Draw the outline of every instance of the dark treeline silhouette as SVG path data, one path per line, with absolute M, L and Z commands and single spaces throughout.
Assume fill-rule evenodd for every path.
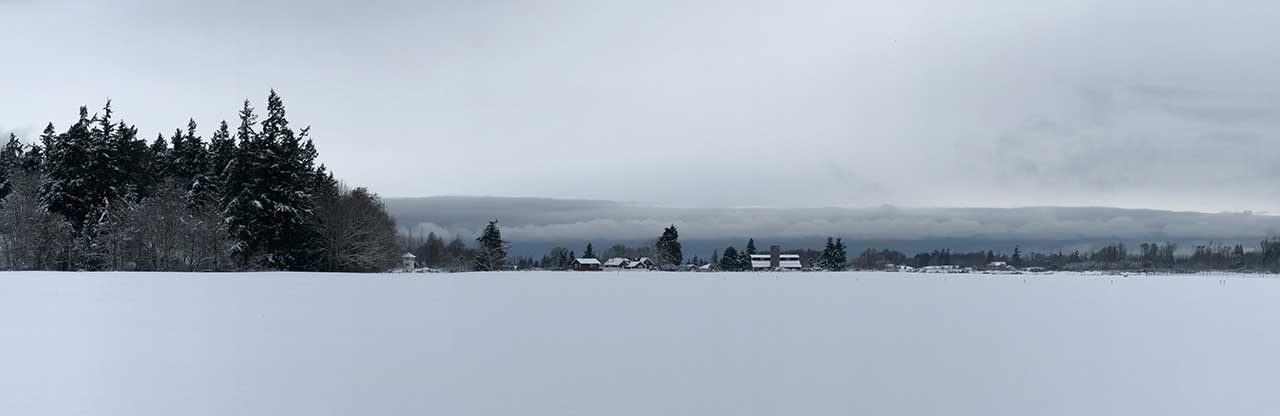
M 1140 243 L 1135 251 L 1120 243 L 1110 244 L 1092 251 L 1081 251 L 1046 253 L 1035 252 L 1023 254 L 1019 248 L 1008 254 L 989 251 L 953 253 L 948 248 L 909 256 L 894 249 L 867 249 L 852 261 L 856 269 L 882 269 L 891 265 L 918 267 L 949 265 L 979 269 L 1002 263 L 1015 268 L 1039 268 L 1047 270 L 1080 271 L 1106 270 L 1192 272 L 1196 271 L 1225 270 L 1260 272 L 1280 272 L 1280 237 L 1260 241 L 1259 245 L 1248 250 L 1243 244 L 1229 245 L 1214 243 L 1196 246 L 1190 253 L 1178 254 L 1178 245 L 1171 243 Z
M 138 136 L 138 128 L 116 117 L 110 101 L 95 115 L 82 106 L 77 120 L 61 132 L 50 122 L 36 143 L 25 144 L 12 134 L 0 154 L 0 263 L 5 269 L 218 271 L 240 270 L 383 271 L 395 265 L 398 248 L 394 221 L 386 212 L 379 198 L 363 188 L 348 189 L 321 165 L 315 166 L 317 151 L 309 138 L 309 127 L 297 130 L 289 125 L 281 98 L 272 90 L 262 120 L 246 99 L 234 129 L 224 120 L 206 142 L 193 119 L 166 139 L 162 134 L 149 144 Z

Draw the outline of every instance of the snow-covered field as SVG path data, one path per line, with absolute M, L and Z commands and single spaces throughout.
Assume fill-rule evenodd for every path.
M 0 273 L 0 415 L 838 415 L 861 414 L 1035 415 L 1280 414 L 1280 278 L 1229 276 L 1166 277 L 917 275 L 892 273 L 529 273 L 398 275 L 53 273 Z

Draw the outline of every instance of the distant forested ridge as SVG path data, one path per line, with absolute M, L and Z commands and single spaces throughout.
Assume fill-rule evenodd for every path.
M 351 189 L 341 184 L 323 165 L 315 165 L 318 152 L 309 137 L 309 128 L 296 129 L 289 124 L 282 99 L 272 90 L 260 116 L 246 99 L 234 124 L 221 122 L 206 141 L 194 119 L 167 137 L 162 134 L 149 143 L 138 135 L 138 129 L 117 115 L 109 102 L 96 114 L 81 106 L 77 121 L 61 130 L 50 122 L 38 139 L 26 144 L 12 133 L 0 153 L 0 267 L 10 270 L 153 270 L 176 271 L 274 270 L 337 271 L 384 271 L 395 264 L 398 246 L 395 225 L 378 196 L 363 188 Z

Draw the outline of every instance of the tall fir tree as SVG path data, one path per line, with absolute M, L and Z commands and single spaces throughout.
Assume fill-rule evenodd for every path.
M 832 249 L 832 254 L 830 259 L 829 270 L 842 271 L 846 269 L 848 264 L 847 253 L 846 247 L 841 238 L 836 238 L 835 242 Z
M 657 240 L 655 245 L 657 261 L 660 266 L 676 266 L 681 264 L 683 260 L 681 243 L 678 241 L 679 235 L 677 228 L 673 225 L 664 229 L 663 233 Z
M 125 199 L 131 203 L 138 202 L 147 197 L 153 195 L 157 184 L 164 180 L 163 172 L 152 172 L 152 168 L 156 163 L 146 141 L 138 137 L 138 130 L 136 126 L 130 125 L 121 120 L 115 129 L 115 133 L 107 145 L 114 161 L 112 174 L 115 185 L 118 189 L 117 196 Z
M 192 190 L 195 185 L 202 180 L 208 169 L 208 153 L 202 138 L 196 134 L 197 124 L 194 120 L 189 120 L 186 132 L 176 131 L 173 140 L 171 162 L 172 177 L 179 188 L 186 192 Z
M 753 238 L 749 238 L 749 240 L 746 247 L 746 254 L 750 255 L 757 254 L 757 249 Z
M 834 270 L 837 266 L 838 263 L 836 259 L 837 252 L 835 241 L 832 237 L 828 236 L 823 250 L 821 253 L 816 266 L 824 270 Z
M 222 215 L 232 237 L 236 240 L 232 247 L 233 254 L 242 268 L 251 266 L 258 262 L 259 253 L 262 249 L 263 242 L 267 237 L 260 231 L 259 224 L 266 221 L 262 211 L 264 207 L 257 199 L 256 193 L 262 186 L 257 175 L 264 167 L 260 155 L 266 149 L 260 149 L 256 136 L 257 116 L 249 100 L 245 100 L 239 114 L 240 122 L 234 140 L 238 143 L 234 158 L 229 162 L 226 168 L 223 193 L 221 199 Z
M 483 230 L 480 237 L 476 239 L 479 245 L 479 249 L 474 261 L 472 269 L 478 271 L 493 271 L 505 269 L 508 243 L 502 239 L 497 219 L 489 222 Z
M 317 170 L 314 166 L 315 151 L 309 140 L 302 141 L 308 130 L 297 133 L 289 126 L 283 101 L 273 89 L 268 97 L 267 114 L 255 132 L 256 115 L 247 100 L 241 113 L 241 125 L 237 133 L 240 144 L 237 156 L 229 166 L 226 184 L 224 216 L 238 242 L 233 248 L 241 262 L 271 269 L 305 270 L 316 266 L 307 261 L 319 249 L 316 244 L 317 224 L 313 214 Z
M 156 139 L 149 145 L 146 159 L 147 161 L 149 177 L 149 184 L 159 183 L 170 174 L 171 160 L 170 151 L 168 143 L 162 134 L 157 134 Z
M 64 133 L 53 135 L 46 140 L 48 168 L 46 172 L 47 177 L 40 187 L 40 195 L 44 203 L 50 211 L 62 215 L 69 222 L 76 233 L 81 232 L 94 207 L 96 190 L 91 189 L 95 181 L 91 177 L 94 173 L 90 171 L 92 144 L 91 121 L 86 107 L 80 107 L 78 120 Z M 52 123 L 46 130 L 46 137 L 51 133 Z
M 593 248 L 593 245 L 591 243 L 587 243 L 586 248 L 583 254 L 583 258 L 589 258 L 593 259 L 597 258 Z
M 0 200 L 4 200 L 13 190 L 12 177 L 21 170 L 21 163 L 23 155 L 23 146 L 15 134 L 11 133 L 9 139 L 0 152 Z
M 226 173 L 227 166 L 236 156 L 236 149 L 235 141 L 231 138 L 228 124 L 223 120 L 210 139 L 205 158 L 206 163 L 196 181 L 192 184 L 190 205 L 194 209 L 202 210 L 221 206 L 221 195 L 225 191 Z

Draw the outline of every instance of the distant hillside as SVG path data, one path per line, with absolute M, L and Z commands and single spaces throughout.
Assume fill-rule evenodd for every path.
M 706 256 L 731 244 L 741 249 L 747 238 L 755 238 L 758 245 L 781 244 L 787 248 L 819 248 L 827 235 L 845 238 L 854 253 L 870 247 L 892 248 L 912 253 L 941 248 L 966 251 L 991 249 L 1009 251 L 1018 244 L 1026 251 L 1086 250 L 1109 243 L 1176 242 L 1185 250 L 1212 241 L 1253 246 L 1266 237 L 1280 235 L 1280 217 L 1245 213 L 1207 213 L 1095 207 L 957 208 L 904 208 L 900 207 L 787 209 L 755 208 L 696 209 L 656 207 L 612 201 L 532 198 L 468 197 L 429 197 L 421 198 L 386 198 L 387 207 L 406 233 L 422 236 L 429 232 L 472 239 L 487 220 L 499 219 L 505 237 L 512 241 L 512 255 L 540 255 L 557 244 L 579 251 L 590 240 L 598 249 L 617 243 L 632 245 L 651 243 L 667 224 L 678 225 L 687 255 Z

